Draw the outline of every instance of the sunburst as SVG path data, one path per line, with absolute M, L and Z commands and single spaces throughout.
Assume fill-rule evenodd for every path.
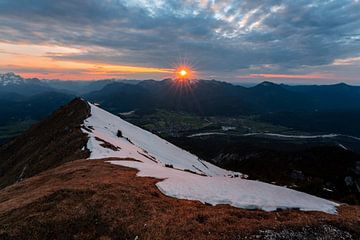
M 194 80 L 196 77 L 196 70 L 194 66 L 189 61 L 185 59 L 182 59 L 175 64 L 174 65 L 174 71 L 173 75 L 175 80 L 183 82 L 185 81 Z

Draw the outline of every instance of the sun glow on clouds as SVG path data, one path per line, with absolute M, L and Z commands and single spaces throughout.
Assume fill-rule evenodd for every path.
M 315 73 L 313 74 L 252 74 L 241 76 L 238 78 L 251 79 L 261 78 L 278 79 L 328 79 L 332 77 L 334 77 L 333 76 L 329 74 L 319 73 Z
M 29 75 L 38 76 L 47 74 L 47 79 L 61 75 L 62 78 L 69 79 L 71 73 L 77 79 L 91 78 L 91 74 L 97 77 L 108 77 L 151 78 L 160 79 L 174 76 L 175 67 L 170 65 L 178 55 L 189 52 L 199 71 L 197 76 L 206 79 L 216 76 L 216 80 L 237 81 L 239 75 L 258 74 L 274 74 L 278 76 L 266 76 L 273 79 L 276 77 L 285 82 L 303 78 L 305 83 L 315 73 L 333 73 L 332 81 L 346 81 L 359 84 L 359 53 L 360 7 L 359 0 L 307 1 L 251 1 L 227 0 L 219 1 L 211 0 L 185 1 L 167 0 L 138 0 L 128 1 L 118 0 L 94 1 L 79 8 L 79 0 L 70 0 L 58 1 L 55 5 L 48 1 L 28 1 L 0 0 L 0 72 L 14 71 L 22 75 L 26 70 Z M 264 63 L 274 66 L 274 68 L 263 68 Z M 324 79 L 316 75 L 314 79 Z M 279 76 L 280 74 L 296 76 Z M 297 76 L 303 74 L 307 76 Z
M 356 63 L 359 63 L 360 61 L 360 57 L 351 57 L 353 58 L 337 59 L 333 62 L 333 65 L 352 65 Z
M 182 65 L 177 68 L 176 68 L 174 76 L 175 79 L 180 80 L 188 80 L 194 78 L 194 74 L 191 68 L 187 66 Z
M 72 47 L 25 44 L 19 44 L 1 43 L 0 41 L 0 71 L 13 71 L 26 77 L 52 78 L 71 79 L 84 79 L 84 80 L 104 78 L 125 78 L 129 77 L 138 78 L 142 77 L 147 78 L 153 74 L 155 77 L 162 76 L 166 77 L 173 72 L 174 69 L 123 65 L 111 64 L 95 62 L 93 63 L 88 61 L 84 62 L 76 60 L 65 60 L 57 59 L 56 57 L 74 54 L 79 54 L 86 51 L 85 49 Z

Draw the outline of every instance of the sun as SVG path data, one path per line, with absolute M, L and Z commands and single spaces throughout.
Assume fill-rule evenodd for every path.
M 179 74 L 183 77 L 185 77 L 187 75 L 187 71 L 185 69 L 181 69 L 183 70 L 180 70 Z
M 193 76 L 193 72 L 190 67 L 182 65 L 183 66 L 178 66 L 175 70 L 175 79 L 183 81 L 184 80 L 190 80 Z
M 173 68 L 171 79 L 172 79 L 176 82 L 183 83 L 189 83 L 196 79 L 197 79 L 197 70 L 193 62 L 188 59 L 190 58 L 186 57 L 179 57 L 172 65 L 172 70 Z

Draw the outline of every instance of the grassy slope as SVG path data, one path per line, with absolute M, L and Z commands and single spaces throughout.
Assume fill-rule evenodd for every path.
M 165 196 L 155 187 L 155 183 L 160 181 L 153 178 L 135 177 L 137 170 L 109 164 L 101 160 L 81 160 L 67 163 L 57 168 L 47 171 L 6 188 L 0 191 L 0 239 L 134 239 L 136 235 L 141 239 L 243 239 L 246 235 L 255 237 L 262 230 L 270 229 L 275 232 L 288 231 L 299 234 L 302 239 L 316 235 L 333 239 L 338 239 L 342 236 L 350 234 L 356 239 L 360 238 L 360 208 L 355 206 L 341 206 L 339 215 L 330 215 L 318 212 L 302 212 L 294 210 L 271 212 L 239 209 L 225 205 L 211 206 L 194 201 L 180 200 Z M 293 239 L 290 235 L 284 239 Z M 324 229 L 324 225 L 331 229 Z

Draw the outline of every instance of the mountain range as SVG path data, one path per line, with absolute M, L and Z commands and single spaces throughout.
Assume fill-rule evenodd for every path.
M 5 99 L 14 98 L 11 94 L 17 95 L 30 96 L 47 92 L 60 92 L 71 95 L 84 96 L 89 99 L 101 103 L 104 107 L 120 111 L 127 111 L 136 108 L 149 108 L 154 107 L 191 112 L 207 115 L 233 115 L 255 113 L 263 113 L 289 111 L 344 111 L 360 109 L 360 87 L 352 86 L 342 83 L 331 85 L 313 85 L 293 86 L 268 82 L 263 82 L 253 87 L 247 88 L 213 80 L 197 80 L 181 83 L 168 79 L 162 81 L 146 80 L 142 81 L 130 80 L 69 81 L 29 79 L 25 79 L 13 73 L 0 74 L 0 98 Z
M 172 80 L 164 80 L 162 81 L 144 81 L 132 86 L 120 83 L 113 83 L 104 87 L 103 89 L 85 95 L 86 98 L 98 102 L 107 108 L 117 111 L 127 111 L 136 108 L 142 108 L 152 106 L 172 110 L 192 112 L 197 114 L 206 115 L 231 115 L 278 112 L 289 111 L 335 111 L 360 110 L 360 87 L 343 84 L 324 86 L 290 86 L 265 82 L 250 88 L 238 86 L 223 82 L 202 80 L 186 83 L 179 83 Z M 134 101 L 129 101 L 132 97 Z
M 185 112 L 202 116 L 224 116 L 231 117 L 256 115 L 259 120 L 273 124 L 311 133 L 336 133 L 360 136 L 360 87 L 345 84 L 293 86 L 264 82 L 252 87 L 247 88 L 213 80 L 198 80 L 180 83 L 170 79 L 161 81 L 147 80 L 143 81 L 127 80 L 77 81 L 42 80 L 36 79 L 25 79 L 12 73 L 0 75 L 1 125 L 16 120 L 33 119 L 37 121 L 66 102 L 76 96 L 80 96 L 88 100 L 99 104 L 109 111 L 116 114 L 135 110 L 145 112 L 157 109 L 163 109 L 168 111 Z
M 284 187 L 253 180 L 243 173 L 223 169 L 191 153 L 80 98 L 76 98 L 62 107 L 18 137 L 0 147 L 0 239 L 167 239 L 186 239 L 190 237 L 196 239 L 295 239 L 313 238 L 318 239 L 356 239 L 360 237 L 359 223 L 360 209 L 355 205 L 346 205 L 330 200 L 324 199 Z

